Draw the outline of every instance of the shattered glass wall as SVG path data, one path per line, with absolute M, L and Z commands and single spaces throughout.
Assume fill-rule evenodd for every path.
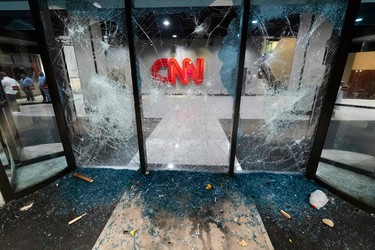
M 138 0 L 132 2 L 132 17 L 137 69 L 137 86 L 141 93 L 144 138 L 149 168 L 181 169 L 213 171 L 228 171 L 230 140 L 232 131 L 233 101 L 236 91 L 242 8 L 242 1 L 154 1 Z M 344 19 L 347 1 L 335 0 L 289 1 L 285 4 L 273 0 L 251 2 L 248 32 L 242 93 L 238 142 L 235 162 L 236 170 L 287 170 L 292 171 L 304 169 L 309 156 L 321 107 Z M 60 82 L 63 101 L 71 128 L 74 149 L 78 163 L 87 166 L 121 166 L 138 167 L 139 161 L 136 138 L 127 34 L 125 20 L 124 2 L 120 1 L 48 1 L 56 39 L 63 47 L 63 57 L 67 66 L 60 69 L 69 73 L 69 87 Z
M 303 170 L 308 160 L 323 99 L 344 19 L 347 3 L 343 1 L 328 0 L 322 1 L 290 1 L 284 5 L 277 1 L 253 1 L 250 12 L 245 64 L 244 80 L 241 106 L 237 156 L 238 161 L 237 170 L 259 170 L 290 171 Z
M 136 51 L 138 67 L 138 75 L 143 101 L 144 128 L 146 132 L 145 138 L 148 166 L 151 169 L 159 168 L 213 171 L 227 171 L 229 160 L 229 140 L 220 122 L 221 118 L 227 120 L 230 127 L 232 123 L 232 113 L 234 88 L 236 77 L 237 60 L 239 51 L 241 6 L 240 1 L 236 3 L 219 1 L 134 1 L 133 18 L 134 23 Z
M 68 83 L 58 82 L 62 100 L 71 131 L 71 138 L 77 163 L 84 166 L 127 166 L 136 155 L 138 149 L 135 125 L 134 108 L 128 51 L 125 17 L 124 1 L 90 1 L 48 1 L 55 39 L 49 48 L 51 52 L 62 56 L 66 67 L 56 67 L 57 74 L 61 74 L 69 77 Z M 56 52 L 56 43 L 61 49 Z

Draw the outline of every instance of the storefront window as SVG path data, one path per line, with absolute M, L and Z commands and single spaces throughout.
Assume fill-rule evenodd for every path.
M 219 119 L 228 119 L 228 125 L 232 125 L 233 92 L 237 77 L 236 72 L 239 49 L 241 6 L 237 5 L 240 1 L 207 4 L 208 1 L 187 1 L 165 2 L 161 5 L 151 1 L 134 1 L 133 15 L 138 72 L 139 87 L 142 93 L 144 117 L 144 128 L 148 133 L 145 137 L 149 168 L 180 169 L 227 172 L 229 160 L 229 148 L 230 144 Z
M 130 69 L 125 17 L 124 1 L 93 2 L 73 1 L 48 1 L 53 30 L 57 43 L 61 48 L 60 52 L 55 50 L 56 44 L 53 40 L 49 48 L 51 54 L 59 54 L 66 65 L 60 65 L 54 70 L 59 74 L 69 75 L 68 83 L 58 83 L 60 88 L 64 107 L 71 132 L 73 148 L 77 163 L 82 166 L 107 166 L 111 167 L 128 166 L 131 160 L 138 158 L 136 154 L 138 149 L 134 113 L 134 107 Z M 136 169 L 140 166 L 133 165 Z
M 250 16 L 245 62 L 244 81 L 242 94 L 239 131 L 237 150 L 237 170 L 303 171 L 309 158 L 322 103 L 325 92 L 331 72 L 343 22 L 346 4 L 341 1 L 311 1 L 301 4 L 289 4 L 283 5 L 274 1 L 252 1 Z

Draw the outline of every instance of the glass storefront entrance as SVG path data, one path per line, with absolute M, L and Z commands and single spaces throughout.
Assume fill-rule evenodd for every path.
M 29 77 L 35 89 L 30 91 L 19 90 L 13 102 L 5 97 L 2 114 L 2 164 L 14 190 L 22 189 L 62 171 L 71 160 L 83 167 L 102 167 L 138 170 L 179 170 L 221 172 L 268 171 L 288 171 L 305 172 L 316 149 L 317 129 L 321 120 L 322 109 L 327 109 L 326 94 L 335 91 L 335 76 L 342 73 L 337 60 L 340 50 L 348 46 L 342 37 L 353 16 L 349 9 L 351 2 L 338 0 L 290 1 L 286 4 L 275 1 L 215 1 L 84 1 L 44 0 L 30 3 L 37 33 L 44 41 L 0 36 L 2 71 L 19 83 L 22 75 Z M 47 81 L 52 79 L 51 98 L 53 103 L 43 102 L 43 93 L 49 89 L 39 89 L 38 76 L 43 70 L 41 59 L 48 59 L 45 64 Z M 355 98 L 366 94 L 357 83 L 355 90 L 351 86 L 346 94 Z M 61 161 L 52 168 L 43 167 L 51 161 Z M 72 151 L 65 157 L 67 143 Z M 64 123 L 65 129 L 61 128 L 60 123 Z

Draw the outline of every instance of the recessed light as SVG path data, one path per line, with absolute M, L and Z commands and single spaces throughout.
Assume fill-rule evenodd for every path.
M 95 2 L 94 1 L 93 5 L 98 8 L 102 8 L 102 7 L 99 3 Z
M 162 23 L 166 26 L 169 26 L 170 24 L 171 23 L 167 20 L 166 20 Z
M 259 21 L 255 20 L 254 20 L 250 23 L 255 24 Z
M 358 18 L 354 21 L 356 22 L 360 22 L 364 19 L 361 18 Z
M 173 38 L 177 38 L 177 35 L 173 34 L 175 35 L 172 35 Z

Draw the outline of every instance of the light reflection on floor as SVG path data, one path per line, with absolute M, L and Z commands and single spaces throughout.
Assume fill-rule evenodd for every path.
M 231 119 L 232 105 L 232 97 L 228 96 L 195 97 L 195 103 L 185 103 L 182 96 L 164 96 L 156 106 L 149 97 L 145 96 L 143 99 L 145 118 L 162 118 L 161 122 L 149 137 L 146 142 L 149 155 L 148 159 L 151 164 L 163 164 L 169 169 L 176 169 L 176 165 L 190 164 L 203 166 L 208 165 L 226 165 L 228 160 L 228 148 L 229 142 L 222 130 L 223 130 L 218 122 L 218 119 Z M 375 110 L 340 106 L 335 109 L 335 113 L 332 119 L 338 121 L 375 121 Z M 263 115 L 264 103 L 267 103 L 266 99 L 275 97 L 255 96 L 246 96 L 242 97 L 241 119 L 263 119 Z M 16 116 L 53 116 L 52 104 L 37 104 L 35 105 L 21 105 L 21 112 L 13 115 Z M 344 99 L 340 102 L 344 104 L 375 107 L 375 100 L 364 100 Z M 76 106 L 78 111 L 78 116 L 84 116 L 83 100 L 82 95 L 75 95 Z M 24 151 L 24 158 L 29 158 L 34 153 L 25 148 Z M 201 107 L 204 102 L 204 106 L 200 113 L 194 113 Z M 202 137 L 209 137 L 206 143 L 202 142 Z M 130 165 L 139 164 L 135 161 L 136 155 Z M 187 116 L 178 116 L 182 110 Z M 300 119 L 308 119 L 308 116 L 300 116 Z M 199 145 L 205 145 L 206 147 L 202 149 Z M 160 146 L 164 146 L 164 150 L 160 150 Z M 182 151 L 182 155 L 178 153 Z M 196 159 L 196 162 L 191 160 Z
M 335 166 L 320 162 L 318 167 L 317 174 L 318 178 L 322 180 L 326 183 L 342 191 L 350 196 L 354 197 L 354 198 L 375 207 L 375 182 L 373 177 L 363 175 L 355 173 L 351 171 L 336 167 Z
M 29 187 L 45 180 L 67 168 L 67 163 L 65 157 L 66 156 L 62 156 L 57 158 L 47 160 L 39 162 L 25 166 L 16 168 L 14 173 L 15 186 L 15 190 L 18 191 Z

